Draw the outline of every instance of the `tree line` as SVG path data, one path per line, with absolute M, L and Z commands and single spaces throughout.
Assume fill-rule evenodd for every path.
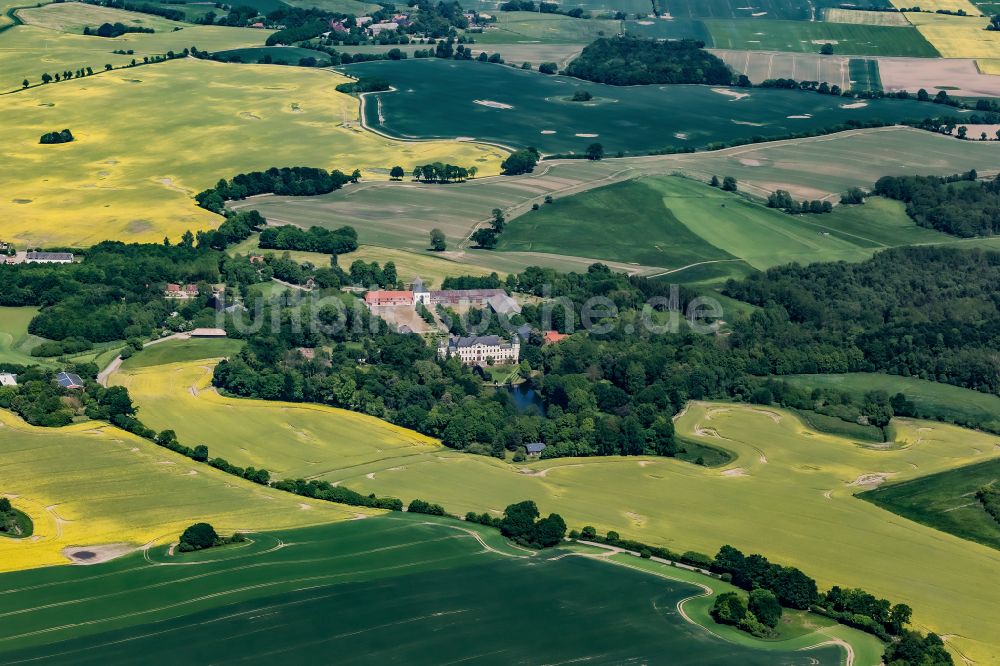
M 361 176 L 360 171 L 356 170 L 349 176 L 338 170 L 329 172 L 324 169 L 309 167 L 289 167 L 277 168 L 273 167 L 265 171 L 259 171 L 238 174 L 229 180 L 221 179 L 214 188 L 210 188 L 198 193 L 195 198 L 199 206 L 213 212 L 221 214 L 225 207 L 225 201 L 243 199 L 249 196 L 267 193 L 291 196 L 309 196 L 328 193 L 342 188 L 345 184 L 357 182 Z

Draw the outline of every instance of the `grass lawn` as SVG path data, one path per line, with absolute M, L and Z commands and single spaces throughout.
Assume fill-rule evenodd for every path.
M 193 338 L 184 340 L 170 340 L 148 346 L 128 359 L 123 361 L 122 368 L 129 371 L 154 366 L 204 359 L 227 357 L 232 356 L 239 352 L 244 344 L 242 340 L 230 339 L 202 339 Z
M 182 442 L 201 442 L 233 462 L 338 481 L 358 491 L 435 501 L 458 515 L 470 510 L 500 513 L 509 502 L 530 497 L 545 511 L 557 511 L 576 529 L 586 524 L 675 549 L 714 553 L 724 541 L 804 570 L 824 584 L 856 585 L 914 608 L 916 625 L 957 636 L 950 640 L 972 659 L 990 661 L 1000 650 L 989 620 L 1000 612 L 1000 601 L 982 581 L 1000 574 L 1000 562 L 991 549 L 897 518 L 853 496 L 866 474 L 883 474 L 893 481 L 903 481 L 995 457 L 993 436 L 932 422 L 896 420 L 898 448 L 862 447 L 852 440 L 811 430 L 791 414 L 781 410 L 693 402 L 675 424 L 681 438 L 721 446 L 737 457 L 721 470 L 663 458 L 600 458 L 539 461 L 516 467 L 499 460 L 444 450 L 430 440 L 363 416 L 317 406 L 224 399 L 206 388 L 210 372 L 193 363 L 115 375 L 129 390 L 152 427 L 175 427 Z
M 860 496 L 878 506 L 909 519 L 969 540 L 1000 549 L 1000 523 L 989 514 L 975 496 L 976 491 L 986 486 L 995 486 L 1000 480 L 1000 460 L 989 461 L 896 484 L 887 485 L 865 493 Z
M 40 308 L 33 306 L 23 307 L 0 307 L 0 363 L 7 363 L 27 365 L 41 362 L 39 358 L 30 356 L 29 350 L 44 340 L 28 333 L 28 326 L 31 320 L 38 312 Z
M 16 497 L 17 507 L 30 517 L 34 525 L 34 537 L 24 540 L 0 539 L 0 572 L 68 562 L 61 552 L 65 547 L 128 544 L 133 547 L 176 538 L 188 524 L 207 519 L 221 529 L 268 529 L 325 523 L 344 519 L 358 512 L 337 505 L 298 498 L 247 482 L 181 456 L 121 430 L 91 422 L 56 429 L 32 427 L 9 412 L 0 410 L 0 428 L 3 432 L 3 462 L 0 466 L 0 484 L 4 493 Z
M 60 2 L 33 8 L 18 10 L 17 15 L 25 24 L 56 31 L 78 34 L 82 34 L 86 26 L 94 30 L 104 23 L 121 23 L 127 27 L 149 28 L 158 32 L 166 32 L 187 26 L 187 24 L 166 19 L 155 15 L 75 2 Z
M 354 76 L 382 77 L 397 90 L 365 97 L 364 113 L 368 125 L 394 136 L 436 138 L 466 137 L 515 147 L 534 146 L 545 154 L 583 153 L 592 142 L 601 143 L 607 155 L 642 154 L 667 148 L 700 147 L 741 138 L 774 137 L 839 125 L 848 121 L 891 121 L 924 118 L 930 109 L 917 102 L 884 99 L 850 107 L 842 98 L 810 92 L 769 89 L 732 89 L 693 85 L 615 87 L 489 63 L 447 61 L 433 58 L 351 64 L 340 68 Z M 421 111 L 436 103 L 451 109 L 453 113 L 429 116 Z M 590 92 L 595 98 L 588 102 L 571 102 L 575 90 Z M 669 113 L 653 114 L 649 109 L 669 109 Z
M 685 599 L 700 593 L 699 582 L 642 564 L 619 567 L 573 549 L 533 554 L 507 546 L 494 530 L 431 517 L 396 514 L 363 521 L 250 535 L 253 542 L 240 548 L 171 556 L 163 548 L 88 569 L 64 567 L 46 572 L 25 572 L 0 577 L 0 590 L 13 613 L 0 630 L 3 661 L 53 657 L 79 664 L 121 663 L 166 650 L 175 658 L 194 663 L 223 651 L 229 659 L 279 656 L 290 663 L 306 663 L 336 652 L 338 660 L 387 663 L 436 664 L 478 656 L 485 663 L 553 662 L 563 659 L 620 663 L 666 660 L 679 666 L 741 664 L 749 666 L 835 666 L 841 663 L 842 650 L 831 645 L 800 651 L 828 640 L 833 629 L 821 626 L 796 628 L 786 641 L 762 641 L 736 635 L 721 638 L 689 623 L 673 609 Z M 545 616 L 547 632 L 531 631 L 532 617 Z M 864 647 L 868 639 L 853 631 L 852 644 Z M 195 626 L 211 626 L 211 631 L 190 631 Z M 509 627 L 517 636 L 497 630 L 497 626 Z M 58 630 L 36 634 L 57 624 Z
M 960 423 L 987 427 L 993 430 L 1000 430 L 1000 397 L 990 394 L 950 385 L 916 378 L 876 373 L 853 373 L 849 374 L 822 374 L 782 376 L 777 379 L 805 388 L 830 388 L 848 392 L 861 399 L 866 391 L 881 390 L 891 395 L 901 392 L 916 404 L 920 417 L 931 419 L 943 418 Z
M 731 49 L 788 51 L 799 52 L 818 52 L 822 43 L 832 43 L 836 54 L 924 57 L 934 58 L 939 55 L 928 35 L 911 27 L 898 27 L 857 24 L 770 20 L 765 19 L 749 20 L 724 20 L 706 19 L 705 23 L 711 35 L 716 48 Z
M 165 236 L 176 239 L 185 231 L 212 228 L 222 219 L 195 206 L 192 195 L 220 179 L 244 171 L 294 164 L 346 170 L 380 168 L 439 160 L 478 166 L 484 175 L 496 172 L 503 151 L 474 144 L 448 142 L 402 143 L 365 132 L 357 128 L 357 100 L 333 90 L 344 78 L 327 71 L 254 65 L 230 65 L 189 58 L 42 87 L 3 97 L 0 101 L 0 123 L 12 128 L 0 152 L 0 157 L 10 168 L 0 173 L 0 183 L 6 194 L 0 205 L 0 236 L 23 245 L 86 245 L 113 237 L 158 243 Z M 69 145 L 47 146 L 38 144 L 38 136 L 54 127 L 70 127 L 78 139 Z M 158 115 L 157 132 L 151 133 L 131 120 L 140 115 Z M 172 114 L 157 114 L 165 99 L 171 100 Z M 140 153 L 129 148 L 140 143 L 144 146 Z

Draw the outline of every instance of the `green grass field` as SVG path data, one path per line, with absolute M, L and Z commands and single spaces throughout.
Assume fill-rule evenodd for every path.
M 713 47 L 712 36 L 703 21 L 688 19 L 660 20 L 649 18 L 637 20 L 631 20 L 623 22 L 624 29 L 627 34 L 648 38 L 663 39 L 696 39 L 705 43 L 707 47 Z
M 263 46 L 215 52 L 223 61 L 253 64 L 262 62 L 265 58 L 271 58 L 271 64 L 286 65 L 297 65 L 302 58 L 314 58 L 323 65 L 330 65 L 330 57 L 326 54 L 312 49 L 296 47 L 270 47 Z
M 852 58 L 849 62 L 849 72 L 851 80 L 851 90 L 878 92 L 884 90 L 879 72 L 879 65 L 877 60 L 871 59 L 856 59 Z
M 514 466 L 495 459 L 452 452 L 407 431 L 388 432 L 389 426 L 370 418 L 317 406 L 223 399 L 205 387 L 211 371 L 195 362 L 115 375 L 127 387 L 152 427 L 169 422 L 183 442 L 202 443 L 233 462 L 328 479 L 359 491 L 439 502 L 452 512 L 500 512 L 513 499 L 532 498 L 546 511 L 559 511 L 573 528 L 587 524 L 679 550 L 693 549 L 713 553 L 725 542 L 765 554 L 775 560 L 802 568 L 824 584 L 856 585 L 915 607 L 917 626 L 963 637 L 951 639 L 960 651 L 985 662 L 1000 655 L 1000 643 L 991 638 L 988 619 L 1000 612 L 1000 600 L 981 585 L 984 579 L 1000 574 L 1000 563 L 991 550 L 904 520 L 890 520 L 881 509 L 852 497 L 875 479 L 902 481 L 995 457 L 994 436 L 930 422 L 902 421 L 896 424 L 897 446 L 889 449 L 810 430 L 788 412 L 735 405 L 692 404 L 676 423 L 680 437 L 730 450 L 737 458 L 724 468 L 708 469 L 677 460 L 650 458 L 559 459 Z
M 188 524 L 208 519 L 222 529 L 276 529 L 333 522 L 353 517 L 359 511 L 332 504 L 303 499 L 262 487 L 195 462 L 121 430 L 92 422 L 55 429 L 30 426 L 9 412 L 0 410 L 3 455 L 0 464 L 0 487 L 34 523 L 34 535 L 28 539 L 0 539 L 0 572 L 67 563 L 63 550 L 71 546 L 121 552 L 175 538 Z
M 224 178 L 246 171 L 290 164 L 347 170 L 380 168 L 438 160 L 478 166 L 482 174 L 496 173 L 503 151 L 471 143 L 440 142 L 402 143 L 366 132 L 357 126 L 357 100 L 334 90 L 345 79 L 328 71 L 255 65 L 231 65 L 193 59 L 178 60 L 30 89 L 0 98 L 0 123 L 12 129 L 0 150 L 0 159 L 12 167 L 0 172 L 0 184 L 6 193 L 0 204 L 0 236 L 23 245 L 86 245 L 110 238 L 159 242 L 166 236 L 176 239 L 185 231 L 212 228 L 222 219 L 195 206 L 192 195 Z M 75 142 L 58 146 L 39 145 L 38 136 L 54 127 L 73 129 Z M 137 115 L 158 116 L 156 133 L 132 122 Z M 159 114 L 165 99 L 171 100 L 171 114 Z M 19 28 L 0 35 L 0 43 Z
M 732 18 L 753 18 L 755 23 L 768 19 L 785 19 L 803 21 L 817 21 L 822 8 L 828 6 L 836 6 L 840 3 L 835 0 L 816 0 L 812 2 L 803 2 L 799 0 L 761 0 L 749 6 L 737 0 L 658 0 L 657 4 L 672 16 L 681 18 L 696 17 L 725 19 Z M 888 0 L 874 0 L 866 6 L 889 6 Z
M 724 49 L 767 50 L 801 52 L 818 52 L 822 43 L 832 43 L 836 54 L 883 56 L 938 57 L 938 52 L 919 30 L 913 27 L 898 27 L 857 24 L 770 20 L 725 20 L 705 19 L 705 23 L 711 35 L 715 47 Z
M 468 137 L 515 147 L 534 146 L 544 153 L 583 153 L 589 144 L 599 141 L 608 155 L 642 153 L 669 148 L 696 147 L 743 138 L 785 136 L 791 133 L 827 128 L 850 121 L 893 121 L 923 118 L 929 110 L 918 102 L 885 99 L 855 106 L 837 97 L 808 92 L 767 89 L 744 90 L 691 85 L 615 87 L 486 63 L 445 61 L 438 59 L 414 59 L 403 61 L 377 61 L 341 67 L 352 76 L 382 77 L 398 90 L 365 97 L 364 115 L 369 126 L 402 138 L 445 138 Z M 429 116 L 421 111 L 434 103 L 446 106 L 453 113 Z M 586 90 L 595 97 L 591 102 L 571 102 L 574 91 Z M 654 114 L 650 110 L 669 106 L 670 114 Z
M 38 307 L 28 306 L 26 307 L 0 307 L 0 363 L 9 363 L 26 365 L 38 362 L 38 358 L 30 356 L 29 350 L 44 339 L 28 334 L 28 326 L 31 320 L 39 311 Z
M 362 662 L 433 664 L 474 659 L 478 663 L 545 663 L 567 659 L 608 664 L 668 659 L 672 664 L 745 664 L 749 666 L 834 666 L 842 663 L 842 651 L 833 645 L 801 651 L 844 634 L 820 619 L 791 614 L 784 641 L 759 641 L 735 635 L 731 642 L 687 622 L 675 609 L 684 599 L 702 594 L 697 585 L 725 587 L 723 583 L 655 564 L 618 559 L 612 565 L 577 549 L 534 554 L 509 548 L 494 530 L 439 519 L 399 514 L 350 523 L 251 535 L 251 544 L 190 555 L 170 556 L 163 547 L 86 570 L 65 568 L 0 576 L 6 618 L 0 633 L 0 654 L 6 664 L 38 659 L 86 664 L 131 663 L 159 652 L 193 664 L 216 659 L 257 661 L 278 658 L 300 664 L 335 653 L 339 663 Z M 871 650 L 871 640 L 855 632 L 847 637 L 861 650 Z M 710 596 L 684 603 L 697 617 Z M 545 617 L 545 632 L 533 629 L 538 617 Z M 195 626 L 211 627 L 210 631 L 191 632 Z
M 975 496 L 976 491 L 986 486 L 996 486 L 1000 481 L 1000 459 L 982 463 L 940 473 L 897 484 L 887 485 L 865 493 L 860 496 L 878 506 L 909 519 L 969 540 L 1000 549 L 1000 523 L 987 513 Z
M 784 376 L 779 379 L 804 388 L 830 388 L 848 392 L 860 399 L 865 392 L 873 390 L 885 391 L 891 395 L 901 392 L 916 404 L 920 417 L 931 419 L 944 418 L 963 424 L 974 424 L 994 430 L 1000 430 L 1000 397 L 947 384 L 911 377 L 872 373 L 851 373 L 853 374 L 803 375 Z
M 239 352 L 243 345 L 243 341 L 234 339 L 202 339 L 193 338 L 184 340 L 170 340 L 148 346 L 128 359 L 124 360 L 121 366 L 123 370 L 130 371 L 148 367 L 196 360 L 229 357 Z
M 861 260 L 879 249 L 899 245 L 954 241 L 952 237 L 916 226 L 898 202 L 870 199 L 864 207 L 838 207 L 833 214 L 790 216 L 691 180 L 675 177 L 653 177 L 611 185 L 560 200 L 514 219 L 501 237 L 500 250 L 534 251 L 585 256 L 660 267 L 678 279 L 693 280 L 682 268 L 708 266 L 724 275 L 730 268 L 742 275 L 742 262 L 760 270 L 791 262 L 807 263 L 819 261 Z

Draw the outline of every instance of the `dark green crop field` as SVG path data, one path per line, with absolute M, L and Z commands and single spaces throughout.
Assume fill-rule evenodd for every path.
M 1000 524 L 983 507 L 974 494 L 983 486 L 1000 484 L 1000 459 L 986 462 L 919 478 L 907 482 L 885 486 L 857 495 L 881 507 L 909 519 L 972 541 L 1000 549 Z
M 938 52 L 916 28 L 801 21 L 792 21 L 761 19 L 705 19 L 705 23 L 711 35 L 714 46 L 721 49 L 781 51 L 818 53 L 823 43 L 831 43 L 837 55 L 853 55 L 927 57 L 939 57 Z
M 810 92 L 763 89 L 714 88 L 695 85 L 613 87 L 487 63 L 426 59 L 361 63 L 343 67 L 351 76 L 384 77 L 397 91 L 367 96 L 364 111 L 367 125 L 391 135 L 405 138 L 466 137 L 513 146 L 535 146 L 544 153 L 582 153 L 591 142 L 601 142 L 607 153 L 642 153 L 664 148 L 703 147 L 711 143 L 754 137 L 772 138 L 830 127 L 850 121 L 894 121 L 923 118 L 935 110 L 916 101 L 880 100 L 861 102 Z M 575 90 L 588 90 L 595 98 L 588 102 L 570 102 Z
M 321 527 L 252 536 L 252 544 L 171 557 L 162 549 L 91 567 L 59 567 L 0 575 L 0 659 L 3 663 L 148 664 L 151 658 L 177 663 L 496 664 L 574 662 L 593 664 L 650 663 L 768 666 L 838 665 L 842 654 L 834 645 L 806 652 L 757 649 L 724 641 L 681 618 L 677 602 L 701 592 L 693 586 L 560 551 L 532 555 L 506 546 L 495 531 L 417 516 L 395 515 Z
M 658 6 L 675 18 L 754 18 L 785 19 L 807 21 L 818 21 L 821 7 L 842 5 L 841 0 L 758 0 L 752 3 L 739 0 L 656 0 Z M 874 0 L 864 3 L 868 6 L 877 6 L 886 7 L 890 6 L 888 0 Z

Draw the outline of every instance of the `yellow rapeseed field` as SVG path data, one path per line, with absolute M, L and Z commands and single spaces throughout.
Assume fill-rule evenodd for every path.
M 215 227 L 221 219 L 194 206 L 192 194 L 240 172 L 271 167 L 300 165 L 349 170 L 388 169 L 397 164 L 408 168 L 431 160 L 478 167 L 481 175 L 497 174 L 504 152 L 493 147 L 454 141 L 402 142 L 382 137 L 359 127 L 357 100 L 334 89 L 348 79 L 328 71 L 261 65 L 238 65 L 183 59 L 39 87 L 0 97 L 0 125 L 8 129 L 0 153 L 5 168 L 0 173 L 0 237 L 22 244 L 85 246 L 109 238 L 130 241 L 158 241 L 166 237 L 177 239 L 184 231 Z M 41 133 L 69 128 L 77 140 L 66 145 L 39 145 Z
M 264 530 L 319 524 L 348 519 L 369 511 L 295 496 L 245 481 L 191 460 L 121 430 L 95 423 L 84 423 L 56 429 L 32 427 L 9 412 L 0 410 L 0 492 L 31 517 L 34 524 L 33 536 L 23 539 L 0 538 L 0 572 L 67 563 L 63 549 L 80 546 L 91 547 L 124 544 L 131 550 L 148 543 L 161 543 L 176 539 L 187 525 L 207 520 L 223 533 L 239 529 Z
M 967 17 L 922 13 L 907 13 L 906 17 L 939 52 L 943 58 L 1000 58 L 1000 32 L 985 30 L 990 20 L 986 17 Z
M 923 0 L 916 4 L 924 12 L 934 12 L 941 10 L 955 12 L 963 10 L 970 16 L 979 16 L 983 13 L 969 0 Z M 892 0 L 892 5 L 898 9 L 906 9 L 915 6 L 915 4 L 906 0 Z

